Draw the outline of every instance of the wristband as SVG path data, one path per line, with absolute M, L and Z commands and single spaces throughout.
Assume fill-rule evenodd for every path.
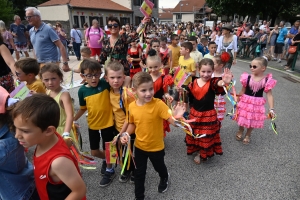
M 64 132 L 62 135 L 63 139 L 65 137 L 70 137 L 70 133 L 68 132 Z
M 122 133 L 121 137 L 122 135 L 122 137 L 126 135 L 130 137 L 131 136 L 127 133 L 129 132 L 126 132 Z

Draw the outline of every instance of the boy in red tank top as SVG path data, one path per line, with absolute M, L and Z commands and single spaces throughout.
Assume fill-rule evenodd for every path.
M 12 115 L 16 129 L 16 133 L 15 137 L 19 140 L 20 144 L 27 148 L 36 145 L 33 161 L 34 165 L 34 174 L 36 185 L 40 199 L 46 200 L 50 199 L 54 199 L 58 200 L 63 199 L 71 199 L 86 200 L 86 187 L 81 177 L 77 161 L 70 152 L 70 151 L 62 137 L 55 131 L 59 123 L 60 113 L 58 105 L 54 99 L 44 94 L 35 94 L 20 102 L 15 108 Z

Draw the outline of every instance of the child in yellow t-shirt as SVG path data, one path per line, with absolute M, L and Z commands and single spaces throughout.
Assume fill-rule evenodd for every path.
M 38 63 L 36 59 L 32 58 L 24 58 L 19 60 L 15 63 L 17 80 L 22 81 L 26 81 L 26 85 L 29 90 L 35 93 L 46 93 L 45 87 L 41 80 L 36 78 L 40 71 L 40 68 Z
M 172 70 L 174 67 L 178 67 L 178 60 L 180 56 L 180 47 L 178 45 L 179 39 L 178 35 L 174 34 L 171 37 L 171 43 L 172 41 L 171 45 L 168 46 L 168 49 L 170 49 L 172 53 L 172 66 L 170 66 Z
M 126 77 L 124 73 L 124 67 L 120 62 L 116 61 L 111 61 L 105 68 L 105 78 L 110 86 L 110 101 L 112 108 L 114 116 L 114 122 L 116 130 L 120 133 L 126 132 L 128 125 L 128 121 L 126 116 L 128 111 L 129 104 L 135 100 L 133 96 L 128 94 L 127 89 L 125 86 L 128 78 L 130 82 L 131 80 L 129 76 Z M 134 165 L 132 160 L 128 171 L 126 166 L 123 174 L 119 178 L 119 182 L 123 183 L 127 182 L 130 177 L 130 182 L 133 183 L 134 181 Z M 134 133 L 132 138 L 132 145 L 134 141 Z
M 192 82 L 192 76 L 193 78 L 196 74 L 196 70 L 195 63 L 194 59 L 190 57 L 190 53 L 193 49 L 193 46 L 191 42 L 185 42 L 181 44 L 180 51 L 181 55 L 179 59 L 179 64 L 180 70 L 182 70 L 186 73 L 190 73 L 190 75 L 181 87 L 186 89 L 188 85 L 188 84 Z M 179 94 L 176 90 L 175 97 L 175 101 L 179 101 Z M 187 102 L 187 98 L 185 98 L 185 102 Z
M 136 136 L 135 143 L 135 157 L 134 157 L 136 165 L 135 174 L 135 199 L 145 199 L 144 193 L 145 189 L 144 185 L 148 158 L 150 159 L 155 170 L 159 173 L 160 181 L 158 188 L 158 192 L 162 193 L 167 191 L 168 187 L 169 175 L 167 168 L 164 161 L 164 154 L 165 156 L 164 146 L 163 119 L 174 125 L 174 120 L 170 110 L 166 104 L 162 100 L 154 98 L 153 81 L 151 75 L 145 72 L 139 72 L 133 76 L 133 88 L 138 99 L 129 105 L 129 124 L 126 132 L 121 135 L 121 141 L 123 144 L 127 143 L 130 138 L 127 136 L 135 132 Z M 177 105 L 173 112 L 174 116 L 182 116 L 185 110 L 185 105 L 181 103 Z

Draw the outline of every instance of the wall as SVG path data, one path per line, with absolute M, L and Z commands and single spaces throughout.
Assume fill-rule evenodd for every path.
M 194 22 L 194 14 L 192 13 L 193 14 L 183 13 L 182 16 L 182 22 L 188 22 L 189 21 Z
M 175 25 L 176 21 L 176 14 L 173 14 L 173 22 Z
M 112 1 L 127 8 L 131 10 L 132 8 L 132 4 L 134 3 L 131 3 L 131 0 L 110 0 Z
M 38 8 L 38 9 L 41 13 L 42 20 L 52 20 L 65 21 L 69 20 L 68 6 L 66 5 L 59 5 L 55 6 L 39 7 Z
M 107 25 L 106 24 L 106 18 L 108 18 L 110 16 L 114 16 L 119 18 L 128 18 L 130 19 L 130 23 L 132 23 L 132 13 L 129 12 L 115 11 L 113 13 L 110 11 L 96 10 L 81 8 L 83 9 L 78 8 L 74 8 L 71 12 L 71 18 L 70 20 L 73 25 L 74 21 L 74 16 L 78 16 L 79 20 L 79 26 L 81 30 L 83 24 L 81 23 L 80 16 L 84 16 L 85 18 L 85 22 L 87 22 L 89 26 L 91 25 L 90 22 L 90 17 L 91 19 L 96 18 L 103 18 L 103 26 Z M 122 22 L 121 23 L 122 25 Z

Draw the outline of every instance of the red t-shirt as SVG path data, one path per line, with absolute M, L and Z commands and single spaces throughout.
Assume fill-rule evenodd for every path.
M 36 153 L 34 153 L 33 164 L 34 162 L 34 174 L 36 186 L 40 199 L 44 200 L 57 199 L 55 200 L 64 199 L 71 193 L 70 187 L 69 189 L 63 182 L 54 183 L 49 176 L 49 171 L 52 163 L 56 158 L 61 157 L 65 157 L 69 159 L 73 162 L 77 169 L 80 175 L 80 172 L 77 161 L 70 151 L 62 137 L 57 133 L 56 134 L 59 140 L 52 148 L 45 153 L 38 157 L 36 157 Z M 82 200 L 86 200 L 85 196 Z

